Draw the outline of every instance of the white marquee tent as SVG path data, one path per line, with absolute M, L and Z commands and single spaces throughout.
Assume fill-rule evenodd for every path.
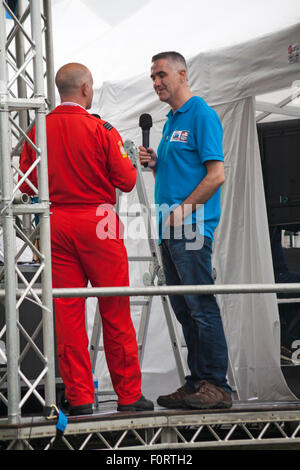
M 54 49 L 56 68 L 67 62 L 76 61 L 88 65 L 95 77 L 95 94 L 92 112 L 98 113 L 118 129 L 124 140 L 131 138 L 138 146 L 141 142 L 141 133 L 137 123 L 141 113 L 151 113 L 154 123 L 151 133 L 151 146 L 157 146 L 161 130 L 168 108 L 159 102 L 152 88 L 149 72 L 151 57 L 154 53 L 167 49 L 180 50 L 188 59 L 190 84 L 194 93 L 201 96 L 217 111 L 223 124 L 226 179 L 222 193 L 222 217 L 215 236 L 213 263 L 217 274 L 216 284 L 268 283 L 274 282 L 260 159 L 256 131 L 256 97 L 272 99 L 280 91 L 291 92 L 293 83 L 300 78 L 300 61 L 289 61 L 288 45 L 300 46 L 300 7 L 297 1 L 253 1 L 239 2 L 231 0 L 209 2 L 209 8 L 201 1 L 188 0 L 184 3 L 173 0 L 126 2 L 125 12 L 110 16 L 114 1 L 105 11 L 106 1 L 55 0 L 53 4 Z M 280 370 L 280 330 L 278 310 L 275 293 L 218 296 L 228 341 L 231 366 L 240 400 L 291 400 L 295 398 L 289 389 Z M 143 365 L 144 393 L 153 398 L 162 393 L 172 391 L 179 383 L 167 328 L 158 297 L 154 299 Z M 145 254 L 147 243 L 146 239 L 137 240 L 129 237 L 126 241 L 129 254 Z M 131 268 L 131 285 L 142 285 L 143 272 L 148 268 L 144 266 Z M 103 360 L 97 366 L 101 384 L 105 387 L 109 384 Z M 145 179 L 152 203 L 153 176 L 146 173 Z M 300 117 L 299 108 L 292 103 L 289 107 L 290 114 Z M 128 198 L 129 205 L 137 202 L 137 196 L 134 190 Z M 138 311 L 132 310 L 134 321 L 138 320 Z M 90 311 L 95 306 L 90 299 Z

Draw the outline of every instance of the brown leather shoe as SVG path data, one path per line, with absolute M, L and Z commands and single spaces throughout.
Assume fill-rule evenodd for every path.
M 185 408 L 184 399 L 185 398 L 194 393 L 192 390 L 185 386 L 181 386 L 178 390 L 171 394 L 162 396 L 159 396 L 157 400 L 158 405 L 171 409 Z
M 185 397 L 183 400 L 186 408 L 199 409 L 231 408 L 232 402 L 231 394 L 225 391 L 225 390 L 206 381 L 201 381 L 199 385 L 199 390 L 191 395 Z

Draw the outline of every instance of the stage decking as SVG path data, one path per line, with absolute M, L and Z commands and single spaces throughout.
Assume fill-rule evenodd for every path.
M 132 413 L 116 411 L 116 405 L 105 403 L 93 415 L 73 417 L 68 417 L 68 422 L 62 438 L 55 442 L 55 449 L 66 450 L 151 450 L 156 451 L 169 449 L 176 450 L 223 448 L 239 448 L 270 447 L 282 448 L 287 446 L 294 449 L 300 449 L 300 400 L 295 402 L 259 403 L 249 402 L 245 403 L 235 402 L 230 410 L 167 410 L 156 406 L 153 412 L 140 412 Z M 22 418 L 22 422 L 18 424 L 8 424 L 6 417 L 0 420 L 0 439 L 1 449 L 8 449 L 19 448 L 37 450 L 47 450 L 51 448 L 56 435 L 56 420 L 49 420 L 40 416 L 27 416 Z

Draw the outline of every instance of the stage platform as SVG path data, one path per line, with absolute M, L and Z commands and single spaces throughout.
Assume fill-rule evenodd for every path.
M 57 427 L 57 419 L 47 419 L 38 415 L 24 416 L 20 424 L 8 424 L 6 417 L 0 420 L 0 449 L 51 450 L 107 450 L 116 451 L 127 450 L 170 451 L 174 452 L 179 451 L 214 449 L 275 449 L 300 449 L 300 401 L 290 402 L 265 403 L 249 402 L 245 403 L 235 402 L 230 410 L 168 410 L 158 407 L 151 412 L 117 412 L 115 403 L 100 403 L 100 408 L 92 415 L 73 417 L 67 416 L 67 424 L 63 434 L 56 439 Z

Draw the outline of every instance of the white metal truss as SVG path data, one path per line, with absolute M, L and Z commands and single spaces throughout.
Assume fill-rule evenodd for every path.
M 255 106 L 257 111 L 261 113 L 256 116 L 256 122 L 261 122 L 267 117 L 272 114 L 287 116 L 296 118 L 300 118 L 300 108 L 297 106 L 287 106 L 295 100 L 299 100 L 300 92 L 300 86 L 299 88 L 300 81 L 296 84 L 298 85 L 294 92 L 290 94 L 279 102 L 280 103 L 274 104 L 260 100 L 256 100 Z
M 0 210 L 3 245 L 2 255 L 3 265 L 0 271 L 0 281 L 5 290 L 5 321 L 0 332 L 0 339 L 6 347 L 6 352 L 2 351 L 2 356 L 6 357 L 7 365 L 0 377 L 0 401 L 7 407 L 8 419 L 10 423 L 20 422 L 23 407 L 32 395 L 45 407 L 55 403 L 55 376 L 53 328 L 50 230 L 45 114 L 54 104 L 53 69 L 50 2 L 19 0 L 15 12 L 10 9 L 7 2 L 0 0 L 0 139 L 1 203 Z M 25 139 L 30 143 L 37 155 L 36 161 L 24 176 L 18 168 L 18 158 Z M 33 351 L 40 365 L 37 375 L 29 378 L 23 370 L 23 361 L 29 350 Z M 30 305 L 24 308 L 26 301 L 39 308 L 40 321 L 33 332 L 27 331 L 23 324 L 24 316 L 31 315 Z M 31 279 L 26 275 L 26 266 L 20 264 L 20 258 L 28 246 L 37 262 Z M 21 195 L 19 190 L 21 183 L 26 180 L 36 194 L 37 202 L 33 205 L 31 198 Z M 34 188 L 27 178 L 36 169 L 38 176 L 38 188 Z M 35 142 L 30 141 L 26 133 L 36 125 L 36 137 Z M 36 343 L 38 333 L 42 333 L 42 346 Z M 24 288 L 21 296 L 16 295 L 18 286 Z M 48 99 L 46 100 L 44 87 L 48 89 Z M 21 248 L 17 249 L 17 240 L 22 242 Z M 36 293 L 36 287 L 41 287 L 41 294 Z
M 285 106 L 285 107 L 272 104 L 265 102 L 258 101 L 257 103 L 256 101 L 256 110 L 258 111 L 262 111 L 269 114 L 279 114 L 292 117 L 300 118 L 300 110 L 295 107 L 289 106 Z
M 104 413 L 86 417 L 71 418 L 64 432 L 55 444 L 55 450 L 103 450 L 107 451 L 138 450 L 160 451 L 167 449 L 171 454 L 181 450 L 224 448 L 242 449 L 261 448 L 278 448 L 300 449 L 300 425 L 299 404 L 257 404 L 255 410 L 248 406 L 224 411 L 220 410 L 200 411 L 195 410 L 177 411 L 156 410 L 151 413 Z M 51 421 L 30 418 L 21 426 L 9 427 L 0 423 L 1 449 L 9 449 L 15 447 L 16 442 L 23 442 L 25 448 L 29 450 L 51 450 L 57 436 L 55 426 Z

